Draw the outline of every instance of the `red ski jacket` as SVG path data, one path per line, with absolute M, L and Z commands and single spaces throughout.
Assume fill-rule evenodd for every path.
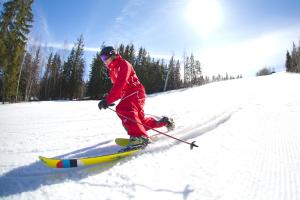
M 107 104 L 111 104 L 120 98 L 123 99 L 129 96 L 134 94 L 142 89 L 144 92 L 144 88 L 143 86 L 140 82 L 131 64 L 124 59 L 118 54 L 117 56 L 108 66 L 110 78 L 113 84 L 112 88 L 106 97 Z

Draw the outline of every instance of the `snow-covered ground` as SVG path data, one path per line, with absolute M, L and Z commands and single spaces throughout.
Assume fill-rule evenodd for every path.
M 115 162 L 90 167 L 69 169 L 51 169 L 44 166 L 38 159 L 39 155 L 50 157 L 62 157 L 67 158 L 99 155 L 115 151 L 120 148 L 115 146 L 113 140 L 117 137 L 125 137 L 126 135 L 116 114 L 109 110 L 99 111 L 97 107 L 97 101 L 71 102 L 43 102 L 0 105 L 0 199 L 140 199 L 168 199 L 177 200 L 198 199 L 202 200 L 223 199 L 234 200 L 300 200 L 300 74 L 277 73 L 269 76 L 214 83 L 200 87 L 152 95 L 146 101 L 145 113 L 172 116 L 176 122 L 176 130 L 170 134 L 190 142 L 195 141 L 200 146 L 191 151 L 187 145 L 162 136 L 156 143 L 149 145 L 145 151 L 137 155 Z

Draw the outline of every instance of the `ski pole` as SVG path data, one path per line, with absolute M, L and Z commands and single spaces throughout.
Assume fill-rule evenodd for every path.
M 164 135 L 173 139 L 189 145 L 190 145 L 190 148 L 192 151 L 193 147 L 200 147 L 194 143 L 197 141 L 195 141 L 191 142 L 191 143 L 175 137 L 170 135 L 157 130 L 153 128 L 142 123 L 130 118 L 119 113 L 115 110 L 111 108 L 107 108 L 114 112 L 120 116 L 121 116 L 128 120 L 137 124 L 143 125 L 144 127 L 148 127 L 147 128 L 152 130 L 160 134 Z

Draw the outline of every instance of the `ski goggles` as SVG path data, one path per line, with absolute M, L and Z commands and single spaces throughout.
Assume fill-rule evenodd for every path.
M 105 55 L 101 55 L 100 57 L 103 62 L 107 61 L 109 58 L 109 56 Z

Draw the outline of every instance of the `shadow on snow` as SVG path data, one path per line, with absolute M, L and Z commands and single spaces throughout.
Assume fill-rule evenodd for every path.
M 108 170 L 117 164 L 127 162 L 130 158 L 130 156 L 121 160 L 115 161 L 92 166 L 63 169 L 54 169 L 46 167 L 41 161 L 36 162 L 29 165 L 16 168 L 6 173 L 0 177 L 0 196 L 8 196 L 37 190 L 39 188 L 45 185 L 51 185 L 61 183 L 67 180 L 72 180 L 77 181 L 92 175 L 98 174 Z M 230 112 L 226 112 L 211 119 L 199 126 L 199 124 L 194 127 L 187 127 L 177 131 L 186 134 L 175 134 L 175 136 L 181 136 L 181 139 L 186 140 L 192 139 L 214 130 L 231 118 L 232 114 L 240 110 L 239 108 Z M 110 140 L 85 148 L 68 153 L 56 157 L 63 158 L 75 158 L 95 156 L 101 152 L 101 155 L 110 154 L 118 151 L 121 147 L 114 145 L 103 147 L 102 146 L 110 143 L 112 141 Z M 155 146 L 140 154 L 149 153 L 153 153 L 159 151 L 165 151 L 178 144 L 177 140 L 172 142 L 165 143 L 162 145 Z M 145 188 L 153 191 L 182 193 L 184 198 L 187 199 L 187 197 L 193 190 L 188 186 L 182 191 L 175 191 L 160 189 L 155 189 L 145 186 L 137 184 L 136 186 Z
M 55 169 L 46 167 L 41 161 L 38 161 L 26 166 L 22 166 L 11 170 L 0 177 L 0 197 L 2 197 L 33 191 L 45 185 L 51 185 L 60 183 L 66 180 L 73 180 L 75 181 L 80 180 L 88 176 L 101 173 L 111 168 L 121 161 L 115 161 L 92 166 L 82 167 L 77 168 L 59 169 Z M 113 145 L 101 147 L 111 142 L 110 140 L 92 146 L 71 152 L 57 157 L 62 158 L 79 157 L 87 157 L 99 155 L 101 151 L 101 155 L 114 153 L 120 149 L 120 147 Z M 129 159 L 124 158 L 121 162 L 125 162 Z

